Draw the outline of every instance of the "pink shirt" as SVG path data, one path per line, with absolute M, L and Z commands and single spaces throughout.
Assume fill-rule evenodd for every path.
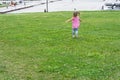
M 73 17 L 72 20 L 72 28 L 78 28 L 80 24 L 80 21 L 78 15 L 77 17 Z

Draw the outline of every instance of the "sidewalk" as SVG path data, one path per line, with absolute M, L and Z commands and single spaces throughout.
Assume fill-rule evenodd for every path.
M 63 1 L 58 1 L 51 3 L 48 4 L 48 12 L 64 11 L 74 11 L 76 9 L 78 11 L 90 11 L 101 10 L 102 6 L 104 2 L 101 0 L 61 0 Z M 11 13 L 24 13 L 39 12 L 44 12 L 44 9 L 46 9 L 46 5 L 40 5 L 36 6 L 29 8 L 16 11 L 10 12 Z
M 0 14 L 2 14 L 6 13 L 20 10 L 29 8 L 34 7 L 39 5 L 43 5 L 47 3 L 46 2 L 45 0 L 40 0 L 42 1 L 33 1 L 25 2 L 21 4 L 19 4 L 15 6 L 10 6 L 6 7 L 8 6 L 1 8 L 0 9 Z M 61 1 L 59 0 L 49 0 L 49 3 L 56 2 L 57 1 Z
M 112 10 L 106 6 L 105 7 L 105 3 L 107 3 L 106 1 L 102 0 L 47 0 L 49 1 L 48 8 L 48 12 L 64 11 L 74 11 L 76 9 L 78 11 L 94 11 L 98 10 L 96 11 L 101 10 Z M 38 12 L 44 12 L 44 9 L 46 9 L 46 0 L 42 0 L 40 1 L 36 2 L 38 1 L 30 2 L 26 3 L 26 5 L 23 4 L 19 5 L 15 6 L 17 7 L 10 7 L 7 9 L 6 7 L 2 8 L 0 8 L 0 13 L 23 13 Z M 120 10 L 120 9 L 115 8 L 114 10 Z M 112 0 L 113 3 L 115 0 Z
M 33 4 L 29 3 L 21 3 L 23 4 L 19 4 L 15 6 L 10 6 L 6 7 L 8 6 L 1 8 L 0 9 L 0 13 L 2 14 L 14 11 L 23 9 L 32 7 L 36 5 L 38 5 L 38 3 L 31 3 Z

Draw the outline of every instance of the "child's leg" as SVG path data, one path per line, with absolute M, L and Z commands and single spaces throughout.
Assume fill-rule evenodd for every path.
M 78 28 L 76 28 L 75 31 L 75 36 L 78 37 Z
M 75 35 L 75 29 L 73 27 L 72 32 L 72 36 L 74 39 Z

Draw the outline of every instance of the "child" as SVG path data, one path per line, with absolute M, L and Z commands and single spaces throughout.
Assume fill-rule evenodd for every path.
M 72 18 L 67 20 L 66 22 L 68 22 L 72 21 L 72 36 L 74 39 L 74 37 L 78 38 L 78 29 L 80 25 L 81 20 L 80 19 L 79 17 L 80 13 L 76 11 L 73 13 L 73 17 Z

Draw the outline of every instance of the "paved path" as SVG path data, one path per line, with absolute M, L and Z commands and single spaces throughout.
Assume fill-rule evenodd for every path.
M 10 12 L 18 11 L 19 13 L 19 9 L 20 10 L 28 8 L 33 7 L 40 5 L 45 5 L 46 3 L 46 1 L 45 0 L 42 0 L 38 1 L 28 1 L 21 4 L 19 4 L 15 6 L 10 6 L 6 7 L 8 6 L 1 8 L 0 9 L 0 13 L 2 14 Z M 49 3 L 60 1 L 62 0 L 49 0 Z
M 35 3 L 31 3 L 33 4 L 26 2 L 28 3 L 23 4 L 25 3 L 14 6 L 10 6 L 6 7 L 8 6 L 1 8 L 0 9 L 0 13 L 6 13 L 14 11 L 23 9 L 32 7 L 36 4 Z
M 87 11 L 85 10 L 89 11 L 93 10 L 91 11 L 96 10 L 101 10 L 101 5 L 102 7 L 103 1 L 101 0 L 89 0 L 91 1 L 87 0 L 72 0 L 74 1 L 70 0 L 61 0 L 63 1 L 52 2 L 54 3 L 49 3 L 48 7 L 49 6 L 48 12 L 49 10 L 49 12 L 58 11 L 73 11 L 74 9 L 79 10 Z M 44 12 L 44 9 L 46 9 L 46 5 L 44 4 L 45 5 L 41 5 L 33 7 L 26 9 L 21 10 L 12 12 L 10 13 L 20 13 L 35 12 Z
M 53 0 L 50 1 L 56 1 L 54 2 L 50 2 L 48 6 L 49 7 L 48 10 L 49 12 L 62 11 L 74 11 L 75 9 L 81 11 L 89 11 L 102 10 L 102 6 L 106 3 L 106 1 L 100 0 L 61 0 L 59 1 Z M 27 7 L 33 5 L 34 5 L 34 6 L 27 8 L 15 11 L 9 12 L 10 13 L 23 13 L 38 12 L 44 12 L 44 9 L 46 9 L 46 4 L 42 4 L 41 6 L 41 3 L 47 3 L 45 1 L 47 0 L 41 0 L 45 2 L 37 1 L 39 2 L 30 2 L 25 5 L 22 4 L 22 5 L 17 5 L 17 9 L 19 6 L 21 7 L 24 6 L 22 7 Z M 105 8 L 103 9 L 109 9 L 107 8 L 103 7 Z M 4 10 L 8 10 L 6 9 L 8 8 L 4 9 Z

